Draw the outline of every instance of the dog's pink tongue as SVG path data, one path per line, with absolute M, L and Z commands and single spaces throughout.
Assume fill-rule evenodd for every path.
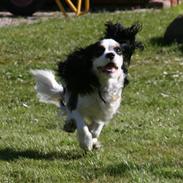
M 104 70 L 107 72 L 111 73 L 115 72 L 117 68 L 116 67 L 113 63 L 111 63 L 107 64 L 105 67 L 104 65 Z

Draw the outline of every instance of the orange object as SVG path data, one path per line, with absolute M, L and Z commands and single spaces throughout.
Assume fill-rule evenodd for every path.
M 83 2 L 83 0 L 77 0 L 77 6 L 73 4 L 75 3 L 72 2 L 72 0 L 65 0 L 65 1 L 71 10 L 78 16 L 84 14 L 88 12 L 90 8 L 90 0 L 85 0 L 85 8 L 83 12 L 81 10 Z M 66 18 L 67 16 L 67 14 L 65 10 L 63 5 L 62 4 L 60 0 L 55 0 L 56 3 L 60 10 L 63 14 Z

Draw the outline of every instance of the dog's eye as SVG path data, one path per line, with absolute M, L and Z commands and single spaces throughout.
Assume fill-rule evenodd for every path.
M 119 47 L 115 47 L 114 50 L 118 55 L 122 55 L 122 49 Z
M 102 55 L 104 53 L 105 49 L 103 46 L 99 45 L 96 49 L 96 56 L 98 57 Z

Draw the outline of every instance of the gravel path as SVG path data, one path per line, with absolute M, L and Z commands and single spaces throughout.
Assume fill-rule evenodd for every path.
M 6 26 L 15 26 L 21 24 L 28 24 L 35 23 L 41 21 L 47 20 L 52 18 L 61 17 L 59 18 L 64 18 L 61 12 L 57 11 L 53 12 L 37 12 L 32 15 L 34 16 L 28 17 L 17 17 L 12 15 L 11 13 L 7 12 L 0 12 L 0 28 Z M 154 9 L 138 9 L 131 11 L 132 10 L 128 10 L 131 12 L 135 12 L 134 13 L 138 12 L 155 11 Z M 72 17 L 72 16 L 76 16 L 75 14 L 70 12 L 68 15 Z M 122 12 L 126 13 L 127 11 L 115 11 L 116 13 L 120 13 Z M 160 10 L 155 10 L 158 11 Z
M 33 16 L 29 17 L 16 17 L 11 14 L 12 13 L 6 12 L 0 12 L 0 27 L 9 26 L 15 25 L 14 26 L 21 24 L 29 24 L 37 22 L 41 20 L 42 21 L 53 18 L 57 17 L 61 17 L 63 15 L 59 12 L 36 12 Z

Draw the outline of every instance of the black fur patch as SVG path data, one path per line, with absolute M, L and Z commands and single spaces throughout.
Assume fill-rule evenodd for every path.
M 67 90 L 70 92 L 72 97 L 70 97 L 69 104 L 68 104 L 71 110 L 73 110 L 76 106 L 78 94 L 83 95 L 88 94 L 92 92 L 96 89 L 98 90 L 100 88 L 100 84 L 98 79 L 96 75 L 93 73 L 92 68 L 92 61 L 93 59 L 98 57 L 104 52 L 104 48 L 100 46 L 100 42 L 91 45 L 86 47 L 87 48 L 82 48 L 70 54 L 64 62 L 60 62 L 58 66 L 58 73 L 62 80 L 63 79 L 66 85 Z

